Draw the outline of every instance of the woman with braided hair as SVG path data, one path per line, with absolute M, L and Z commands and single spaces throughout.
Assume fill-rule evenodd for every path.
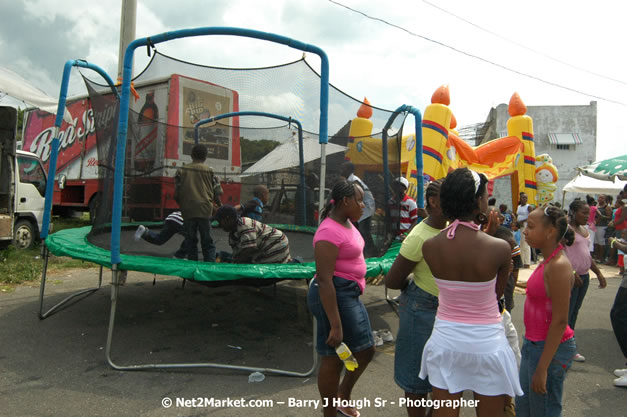
M 424 348 L 419 376 L 424 379 L 428 376 L 432 389 L 434 400 L 455 402 L 460 399 L 464 390 L 472 390 L 477 401 L 477 416 L 503 417 L 507 396 L 521 395 L 516 358 L 506 338 L 497 301 L 503 295 L 510 271 L 511 259 L 511 247 L 505 240 L 495 238 L 480 230 L 480 225 L 487 222 L 488 198 L 486 177 L 466 168 L 459 168 L 448 174 L 441 187 L 440 203 L 444 217 L 451 221 L 450 225 L 437 235 L 424 243 L 422 249 L 423 255 L 433 275 L 439 291 L 439 302 L 432 334 Z M 459 410 L 454 408 L 440 408 L 433 411 L 433 417 L 458 415 Z
M 569 300 L 574 278 L 572 265 L 565 253 L 562 241 L 569 245 L 575 240 L 573 230 L 569 228 L 566 216 L 560 208 L 547 205 L 536 209 L 529 215 L 527 227 L 524 232 L 526 238 L 530 246 L 541 250 L 545 257 L 542 263 L 534 270 L 527 283 L 524 316 L 525 333 L 521 352 L 520 381 L 524 394 L 516 398 L 516 414 L 521 417 L 558 417 L 562 415 L 562 395 L 566 371 L 570 368 L 576 349 L 573 331 L 568 324 Z M 586 224 L 587 216 L 582 214 L 582 225 Z M 587 253 L 589 247 L 581 245 Z
M 421 399 L 425 399 L 432 388 L 428 380 L 419 377 L 423 349 L 432 332 L 438 305 L 438 289 L 432 273 L 423 257 L 422 248 L 425 241 L 439 233 L 446 225 L 440 203 L 440 191 L 443 178 L 429 183 L 425 193 L 426 209 L 429 216 L 410 230 L 408 235 L 403 241 L 399 253 L 385 278 L 385 283 L 388 288 L 401 290 L 398 312 L 399 318 L 399 328 L 396 340 L 394 360 L 394 379 L 398 386 L 404 390 L 407 401 L 407 410 L 410 417 L 425 416 L 426 410 L 422 405 Z
M 308 295 L 308 307 L 317 320 L 317 339 L 316 350 L 322 357 L 318 378 L 318 388 L 322 398 L 325 417 L 336 416 L 338 411 L 344 415 L 355 417 L 359 416 L 358 410 L 345 401 L 350 401 L 353 387 L 372 359 L 374 352 L 374 339 L 368 315 L 364 305 L 359 297 L 365 288 L 366 263 L 363 255 L 364 241 L 358 229 L 353 225 L 361 216 L 365 206 L 363 201 L 364 191 L 359 184 L 341 180 L 332 188 L 330 200 L 321 212 L 321 222 L 313 238 L 314 251 L 316 266 L 316 275 L 310 284 Z M 343 363 L 336 354 L 335 349 L 343 341 L 353 353 L 358 363 L 358 367 L 352 371 L 347 370 L 340 384 L 340 379 Z

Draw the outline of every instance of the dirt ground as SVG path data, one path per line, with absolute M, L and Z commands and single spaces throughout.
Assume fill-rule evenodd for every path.
M 11 293 L 0 293 L 0 415 L 16 416 L 320 416 L 321 412 L 314 402 L 319 399 L 315 373 L 307 377 L 274 376 L 266 371 L 264 382 L 248 383 L 250 372 L 211 368 L 134 371 L 119 371 L 111 368 L 104 357 L 110 313 L 110 272 L 105 272 L 102 289 L 44 320 L 39 320 L 39 284 L 21 286 Z M 307 371 L 313 363 L 311 319 L 306 306 L 306 285 L 300 281 L 285 281 L 274 287 L 256 288 L 237 286 L 210 288 L 189 282 L 182 288 L 182 279 L 162 276 L 155 277 L 149 274 L 130 273 L 126 285 L 120 289 L 111 354 L 112 360 L 118 365 L 177 362 L 209 362 Z M 598 416 L 627 416 L 627 391 L 612 386 L 612 369 L 624 366 L 625 361 L 615 340 L 609 321 L 609 313 L 619 282 L 616 268 L 602 267 L 609 280 L 608 288 L 600 290 L 593 279 L 581 312 L 576 332 L 578 345 L 588 361 L 574 364 L 567 378 L 565 390 L 565 416 L 583 417 Z M 374 359 L 355 388 L 353 398 L 363 400 L 362 416 L 404 416 L 406 411 L 398 405 L 401 392 L 393 381 L 394 347 L 393 343 L 378 348 Z M 50 307 L 78 289 L 93 286 L 97 281 L 98 269 L 66 271 L 49 277 L 44 306 Z M 383 286 L 368 285 L 363 297 L 374 329 L 390 329 L 395 336 L 398 327 L 397 316 L 385 300 Z M 522 321 L 524 295 L 517 294 L 513 320 L 522 337 L 524 327 Z M 234 403 L 236 399 L 266 401 L 260 408 L 245 408 Z M 463 408 L 461 416 L 475 415 L 472 408 Z M 213 402 L 193 406 L 193 399 Z M 174 404 L 167 408 L 162 405 L 167 397 Z M 522 280 L 530 271 L 521 271 Z

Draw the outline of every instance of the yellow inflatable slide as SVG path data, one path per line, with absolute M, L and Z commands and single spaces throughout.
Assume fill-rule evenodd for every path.
M 508 107 L 510 118 L 507 123 L 507 136 L 490 141 L 477 147 L 472 147 L 459 137 L 455 131 L 456 121 L 450 107 L 450 95 L 448 86 L 441 86 L 433 94 L 430 105 L 425 109 L 422 122 L 424 178 L 425 182 L 444 177 L 449 171 L 461 167 L 466 167 L 485 174 L 490 179 L 511 175 L 512 195 L 512 208 L 517 205 L 519 192 L 525 192 L 531 201 L 536 201 L 537 186 L 536 181 L 536 162 L 532 119 L 526 115 L 526 107 L 517 92 L 512 95 Z M 348 145 L 346 157 L 354 163 L 359 171 L 370 170 L 380 170 L 381 162 L 381 139 L 372 137 L 372 122 L 368 119 L 372 113 L 366 98 L 355 119 L 351 122 L 350 135 L 353 139 Z M 402 137 L 400 156 L 401 171 L 410 183 L 409 195 L 415 198 L 417 191 L 416 146 L 415 134 Z M 390 155 L 398 155 L 395 142 L 390 144 Z M 540 203 L 548 202 L 547 196 L 544 192 Z M 557 181 L 557 172 L 552 166 L 553 179 Z

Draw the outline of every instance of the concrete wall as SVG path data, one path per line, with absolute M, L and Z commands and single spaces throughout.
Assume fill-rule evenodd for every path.
M 535 149 L 536 155 L 547 153 L 551 156 L 558 170 L 560 178 L 557 183 L 557 190 L 554 201 L 562 202 L 562 188 L 576 176 L 576 167 L 596 161 L 597 104 L 595 100 L 588 105 L 556 106 L 527 106 L 527 113 L 533 120 Z M 584 143 L 580 145 L 571 145 L 568 150 L 557 149 L 557 145 L 549 144 L 548 133 L 577 133 Z M 511 207 L 511 186 L 510 177 L 495 180 L 494 196 L 499 204 L 504 203 Z M 495 117 L 494 124 L 499 135 L 507 130 L 507 122 L 509 118 L 507 104 L 501 104 L 490 112 Z M 567 193 L 566 198 L 566 205 L 576 197 L 581 195 Z

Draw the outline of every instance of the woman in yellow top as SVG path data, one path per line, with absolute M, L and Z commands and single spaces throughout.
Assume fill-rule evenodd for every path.
M 432 389 L 428 379 L 422 380 L 418 375 L 420 371 L 422 352 L 425 344 L 431 335 L 438 306 L 438 290 L 432 274 L 422 255 L 422 244 L 428 239 L 438 234 L 446 225 L 440 205 L 440 189 L 443 179 L 431 183 L 427 188 L 425 198 L 428 217 L 413 228 L 403 242 L 399 253 L 385 279 L 388 288 L 402 290 L 399 302 L 399 329 L 396 341 L 394 377 L 398 386 L 404 390 L 407 400 L 407 412 L 410 417 L 425 415 L 425 407 L 418 407 Z M 409 276 L 413 271 L 413 278 Z

